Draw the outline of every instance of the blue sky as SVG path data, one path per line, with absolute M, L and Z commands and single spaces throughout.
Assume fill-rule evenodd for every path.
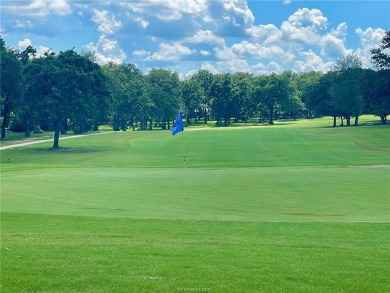
M 369 50 L 378 45 L 384 34 L 390 27 L 390 1 L 314 1 L 278 0 L 261 1 L 257 0 L 141 0 L 137 1 L 49 0 L 10 1 L 2 0 L 0 5 L 1 13 L 1 23 L 0 32 L 7 45 L 22 50 L 29 45 L 36 47 L 40 55 L 50 49 L 56 52 L 73 48 L 77 51 L 94 51 L 98 63 L 103 64 L 110 62 L 121 63 L 133 63 L 146 73 L 152 68 L 166 68 L 179 72 L 181 76 L 186 76 L 200 69 L 207 69 L 213 72 L 249 72 L 255 74 L 279 73 L 285 70 L 303 72 L 315 70 L 324 72 L 329 71 L 337 57 L 352 53 L 360 57 L 365 67 L 371 67 Z

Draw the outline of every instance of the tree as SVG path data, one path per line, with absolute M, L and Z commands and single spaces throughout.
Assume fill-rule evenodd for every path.
M 233 113 L 232 113 L 236 123 L 240 119 L 247 121 L 250 111 L 250 101 L 252 94 L 252 75 L 245 73 L 236 73 L 231 76 L 232 84 L 232 93 Z
M 351 117 L 355 117 L 355 125 L 358 125 L 358 117 L 362 114 L 363 102 L 362 92 L 361 88 L 362 66 L 361 60 L 356 56 L 350 53 L 349 55 L 343 56 L 337 59 L 334 70 L 336 74 L 335 81 L 332 86 L 330 93 L 333 99 L 333 103 L 338 111 L 347 119 L 347 126 L 350 126 L 350 121 Z
M 386 124 L 387 117 L 390 113 L 390 70 L 382 70 L 376 71 L 368 69 L 364 71 L 363 86 L 363 95 L 365 103 L 365 108 L 367 112 L 372 113 L 380 117 L 382 124 Z
M 211 111 L 217 122 L 216 121 L 217 126 L 222 126 L 222 118 L 224 121 L 224 125 L 227 126 L 230 124 L 230 120 L 233 116 L 235 111 L 234 108 L 233 93 L 233 89 L 232 82 L 230 74 L 219 74 L 214 76 L 214 80 L 210 89 L 211 103 Z
M 114 131 L 123 130 L 127 129 L 128 122 L 133 129 L 135 129 L 133 123 L 139 118 L 142 122 L 144 116 L 148 111 L 144 109 L 146 103 L 148 103 L 145 97 L 147 95 L 146 90 L 145 78 L 137 67 L 132 64 L 125 64 L 119 65 L 111 63 L 103 66 L 102 70 L 108 78 L 110 91 L 109 106 Z M 141 122 L 141 129 L 147 129 L 146 126 L 143 128 L 145 124 Z
M 314 101 L 316 97 L 313 93 L 313 89 L 323 75 L 321 72 L 317 72 L 311 71 L 313 72 L 302 73 L 304 74 L 299 75 L 296 82 L 297 86 L 298 94 L 301 100 L 304 104 L 306 111 L 306 118 L 309 119 L 318 116 L 317 113 L 313 113 L 315 105 Z
M 10 121 L 10 115 L 20 103 L 22 92 L 22 65 L 18 58 L 17 52 L 11 49 L 5 47 L 5 42 L 0 36 L 0 66 L 1 70 L 0 74 L 1 82 L 1 90 L 0 94 L 2 123 L 1 124 L 1 139 L 5 139 L 6 135 L 6 129 L 9 125 Z
M 34 75 L 30 75 L 30 69 L 31 61 L 36 55 L 36 49 L 29 45 L 25 50 L 19 53 L 19 58 L 22 64 L 22 68 L 23 82 L 24 86 L 22 88 L 22 100 L 16 112 L 17 117 L 20 123 L 24 129 L 25 137 L 29 137 L 31 130 L 32 126 L 35 126 L 35 119 L 38 114 L 37 103 L 28 95 L 26 90 L 28 87 L 30 82 L 33 78 Z
M 191 125 L 191 121 L 194 116 L 197 120 L 197 111 L 201 106 L 201 100 L 200 96 L 199 85 L 194 77 L 190 77 L 192 78 L 182 81 L 181 82 L 181 86 L 182 100 L 184 104 L 185 109 L 185 113 L 186 125 Z
M 208 120 L 209 113 L 211 105 L 211 99 L 210 92 L 212 84 L 213 84 L 214 76 L 212 73 L 206 70 L 202 69 L 203 70 L 200 70 L 195 74 L 193 78 L 197 81 L 199 89 L 199 93 L 201 102 L 199 111 L 198 112 L 204 120 L 204 123 L 207 124 Z
M 86 57 L 78 54 L 74 50 L 69 50 L 56 55 L 52 54 L 32 60 L 30 70 L 32 79 L 27 90 L 27 95 L 32 97 L 37 103 L 41 113 L 45 115 L 52 125 L 55 132 L 54 137 L 53 148 L 59 148 L 59 136 L 64 127 L 64 123 L 70 122 L 77 131 L 85 131 L 85 125 L 96 113 L 93 108 L 97 106 L 96 97 L 101 94 L 101 88 L 104 84 L 100 83 L 103 78 L 99 66 Z
M 390 30 L 388 30 L 382 38 L 380 46 L 371 50 L 370 49 L 371 57 L 371 61 L 378 70 L 389 69 L 390 69 L 390 54 L 384 51 L 390 49 Z
M 330 93 L 332 85 L 334 84 L 336 75 L 334 71 L 330 71 L 319 78 L 318 82 L 314 83 L 307 91 L 307 99 L 309 107 L 315 112 L 315 116 L 328 115 L 333 116 L 333 127 L 336 127 L 337 117 L 339 117 L 340 113 L 336 107 L 333 102 L 334 102 L 332 97 Z
M 180 82 L 177 73 L 169 70 L 163 69 L 152 69 L 147 76 L 148 85 L 148 89 L 149 95 L 155 107 L 153 108 L 152 115 L 150 122 L 150 130 L 152 127 L 153 118 L 157 121 L 161 122 L 161 129 L 170 129 L 170 121 L 174 119 L 181 107 L 180 94 L 181 91 L 180 86 Z
M 293 89 L 288 78 L 288 74 L 280 75 L 274 73 L 269 76 L 266 76 L 259 79 L 256 90 L 258 96 L 261 104 L 263 104 L 268 113 L 268 117 L 269 119 L 268 123 L 272 125 L 275 113 L 279 109 L 282 104 L 287 102 L 291 95 L 293 91 Z

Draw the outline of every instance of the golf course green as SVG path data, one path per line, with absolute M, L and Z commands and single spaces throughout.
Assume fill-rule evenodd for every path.
M 1 151 L 1 292 L 389 292 L 390 254 L 390 129 L 388 125 L 378 125 L 373 115 L 360 118 L 362 125 L 358 127 L 329 127 L 332 118 L 278 122 L 274 125 L 242 125 L 238 127 L 190 127 L 173 137 L 169 131 L 144 131 L 110 132 L 99 135 L 90 135 L 60 141 L 60 149 L 51 149 L 52 141 Z

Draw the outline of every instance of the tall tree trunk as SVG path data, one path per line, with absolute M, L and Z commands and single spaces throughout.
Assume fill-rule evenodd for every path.
M 117 114 L 114 114 L 113 119 L 113 130 L 115 131 L 119 131 L 119 118 Z
M 59 147 L 59 138 L 62 127 L 62 119 L 60 118 L 56 120 L 55 126 L 55 130 L 53 146 L 54 149 L 58 149 Z
M 207 112 L 207 108 L 203 108 L 204 120 L 204 124 L 207 124 L 208 122 Z
M 25 117 L 25 124 L 24 122 L 25 128 L 24 135 L 26 138 L 31 136 L 30 129 L 30 119 L 27 117 Z
M 358 126 L 358 121 L 359 117 L 357 116 L 356 115 L 355 120 L 354 126 Z
M 336 123 L 337 117 L 335 114 L 333 117 L 333 127 L 336 127 Z
M 380 115 L 381 120 L 381 124 L 386 124 L 386 116 L 384 115 Z
M 274 124 L 273 119 L 273 110 L 274 106 L 272 105 L 269 109 L 269 124 L 272 125 Z
M 350 120 L 351 118 L 349 114 L 346 116 L 347 122 L 347 126 L 350 126 Z
M 1 139 L 4 140 L 6 135 L 6 127 L 8 126 L 9 120 L 9 108 L 5 103 L 4 105 L 3 112 L 4 114 L 2 123 L 1 128 Z

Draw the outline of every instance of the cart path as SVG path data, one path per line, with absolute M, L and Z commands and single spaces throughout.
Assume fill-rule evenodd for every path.
M 37 140 L 27 142 L 10 145 L 0 147 L 0 151 L 14 148 L 18 148 L 30 145 L 47 142 L 53 141 L 53 138 L 49 139 Z M 92 135 L 99 135 L 111 133 L 116 133 L 113 131 L 104 131 L 106 132 L 101 132 L 89 134 L 76 135 L 61 137 L 61 135 L 59 139 L 62 140 L 76 138 Z

